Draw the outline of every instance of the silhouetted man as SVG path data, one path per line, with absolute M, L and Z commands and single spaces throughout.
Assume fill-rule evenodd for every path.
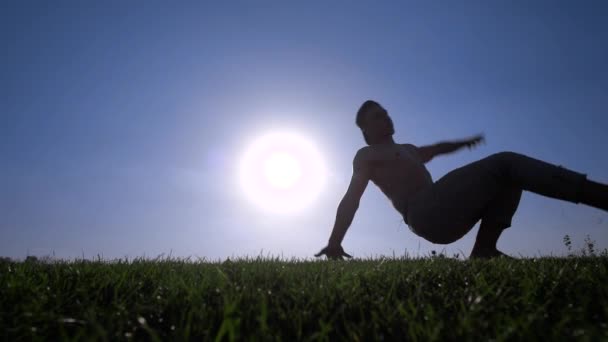
M 453 170 L 434 183 L 424 164 L 437 156 L 454 152 L 464 147 L 472 148 L 484 140 L 482 135 L 460 141 L 439 143 L 427 146 L 395 143 L 393 139 L 394 130 L 393 123 L 386 110 L 376 102 L 370 100 L 363 103 L 357 114 L 356 123 L 361 130 L 368 146 L 361 148 L 354 157 L 352 178 L 345 194 L 338 207 L 335 224 L 327 246 L 314 256 L 325 255 L 329 258 L 341 260 L 343 256 L 350 257 L 340 245 L 353 219 L 363 193 L 370 179 L 387 196 L 414 233 L 433 243 L 440 244 L 449 244 L 463 237 L 481 219 L 481 223 L 470 257 L 486 258 L 505 255 L 496 248 L 497 241 L 503 230 L 511 226 L 511 220 L 517 209 L 523 190 L 531 191 L 538 194 L 575 203 L 581 203 L 608 211 L 608 186 L 587 179 L 586 175 L 514 152 L 500 152 Z

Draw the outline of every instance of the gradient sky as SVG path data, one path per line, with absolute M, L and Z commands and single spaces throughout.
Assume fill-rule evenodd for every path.
M 484 133 L 487 144 L 433 160 L 427 166 L 435 181 L 453 169 L 500 151 L 511 150 L 585 173 L 592 179 L 608 184 L 608 122 L 608 4 L 604 1 L 426 1 L 406 2 L 336 1 L 330 2 L 262 1 L 228 2 L 200 1 L 176 5 L 167 1 L 3 1 L 0 5 L 1 64 L 0 141 L 0 255 L 21 258 L 27 255 L 94 258 L 155 257 L 162 253 L 211 259 L 262 255 L 308 258 L 325 246 L 334 222 L 337 206 L 350 180 L 353 154 L 365 144 L 354 122 L 356 109 L 367 99 L 377 100 L 387 108 L 396 126 L 395 141 L 422 145 Z M 331 174 L 326 187 L 314 205 L 296 216 L 268 215 L 246 201 L 235 182 L 238 159 L 252 137 L 269 130 L 297 130 L 319 145 Z M 599 210 L 525 192 L 511 227 L 503 234 L 498 247 L 509 254 L 527 256 L 567 253 L 562 238 L 568 233 L 578 249 L 588 233 L 600 249 L 608 247 L 608 215 Z M 478 227 L 452 245 L 435 245 L 411 233 L 385 196 L 370 182 L 342 246 L 356 258 L 408 253 L 421 256 L 432 250 L 469 255 Z

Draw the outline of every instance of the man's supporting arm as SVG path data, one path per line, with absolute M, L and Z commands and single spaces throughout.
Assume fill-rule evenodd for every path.
M 367 165 L 361 156 L 361 154 L 358 154 L 353 161 L 353 174 L 348 188 L 343 198 L 338 206 L 335 223 L 331 235 L 329 239 L 328 246 L 339 246 L 353 220 L 355 214 L 359 206 L 360 199 L 366 188 L 369 181 L 369 174 Z
M 338 206 L 335 223 L 330 237 L 329 239 L 328 246 L 336 246 L 340 245 L 345 235 L 353 220 L 359 205 L 359 200 L 355 200 L 344 197 Z

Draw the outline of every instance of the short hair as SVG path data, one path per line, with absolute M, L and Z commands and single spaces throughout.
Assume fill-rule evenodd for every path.
M 375 108 L 379 108 L 384 111 L 386 112 L 386 109 L 381 106 L 378 102 L 371 100 L 366 100 L 361 106 L 357 112 L 356 119 L 356 125 L 361 129 L 362 129 L 363 121 L 363 114 L 369 111 L 370 109 Z M 363 136 L 365 141 L 369 146 L 370 144 L 369 139 L 366 133 L 364 132 L 363 131 Z

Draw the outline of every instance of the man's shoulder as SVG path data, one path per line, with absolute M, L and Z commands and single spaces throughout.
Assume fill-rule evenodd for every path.
M 410 143 L 402 143 L 404 144 L 399 144 L 400 146 L 408 148 L 413 148 L 415 149 L 419 147 L 415 145 Z
M 361 155 L 368 154 L 372 149 L 372 147 L 370 146 L 365 146 L 358 149 L 355 155 Z
M 376 149 L 372 146 L 365 146 L 361 148 L 355 153 L 354 161 L 362 161 L 369 160 L 373 155 L 377 153 Z
M 367 146 L 360 148 L 355 154 L 355 155 L 353 159 L 353 163 L 359 163 L 363 162 L 369 158 L 370 151 L 369 146 Z

